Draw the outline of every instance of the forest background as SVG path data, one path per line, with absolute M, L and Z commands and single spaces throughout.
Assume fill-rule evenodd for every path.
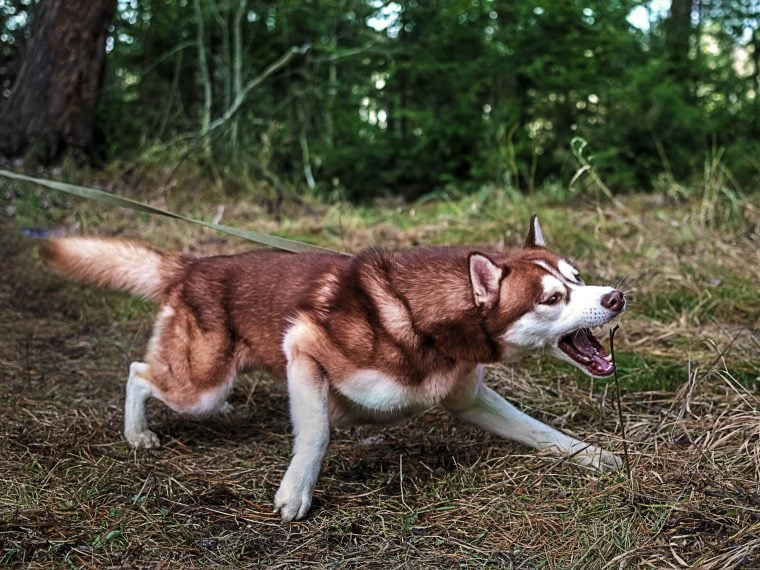
M 119 174 L 157 166 L 196 173 L 226 193 L 277 202 L 287 195 L 363 201 L 380 196 L 399 196 L 407 200 L 450 187 L 466 192 L 493 185 L 533 193 L 538 187 L 569 188 L 581 168 L 594 168 L 608 192 L 651 191 L 677 193 L 719 174 L 732 193 L 757 189 L 760 169 L 760 6 L 756 0 L 571 0 L 559 2 L 511 2 L 500 0 L 368 1 L 138 0 L 51 1 L 6 0 L 0 7 L 0 155 L 51 163 L 67 156 L 98 166 L 119 164 Z M 36 53 L 46 34 L 50 53 L 66 46 L 69 60 L 48 62 Z M 88 78 L 89 93 L 69 95 L 78 76 Z M 60 125 L 60 115 L 77 124 Z

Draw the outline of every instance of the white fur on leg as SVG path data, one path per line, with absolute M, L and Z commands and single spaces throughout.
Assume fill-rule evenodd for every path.
M 322 377 L 316 364 L 312 360 L 305 357 L 298 357 L 288 363 L 287 372 L 291 414 L 295 438 L 292 459 L 275 496 L 275 510 L 279 511 L 284 522 L 304 518 L 311 505 L 313 490 L 318 477 L 321 464 L 329 442 L 328 389 L 327 380 Z
M 125 415 L 124 436 L 128 443 L 134 448 L 155 448 L 160 445 L 160 441 L 156 434 L 149 430 L 146 415 L 146 402 L 148 398 L 154 395 L 154 388 L 147 378 L 148 370 L 148 365 L 140 362 L 133 362 L 130 366 L 130 373 L 127 384 L 125 406 Z
M 618 469 L 622 464 L 620 458 L 613 454 L 571 437 L 539 421 L 520 411 L 494 391 L 478 381 L 468 396 L 457 401 L 446 403 L 448 409 L 456 416 L 466 422 L 470 423 L 499 436 L 538 449 L 546 449 L 558 455 L 571 456 L 574 461 L 601 470 Z

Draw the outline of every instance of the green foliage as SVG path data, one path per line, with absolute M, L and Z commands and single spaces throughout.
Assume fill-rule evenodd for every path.
M 580 168 L 569 142 L 579 136 L 594 150 L 592 169 L 610 191 L 657 190 L 662 179 L 699 189 L 707 185 L 705 163 L 719 151 L 724 188 L 734 193 L 756 188 L 760 177 L 760 27 L 760 5 L 757 0 L 691 1 L 691 13 L 656 12 L 650 2 L 639 0 L 573 0 L 540 4 L 499 0 L 453 0 L 446 2 L 339 0 L 297 2 L 254 0 L 119 1 L 97 121 L 110 160 L 125 161 L 127 171 L 138 165 L 165 169 L 168 177 L 186 165 L 206 173 L 214 188 L 247 193 L 275 205 L 295 191 L 359 200 L 386 194 L 410 199 L 451 186 L 467 191 L 503 184 L 528 194 L 541 185 L 567 186 Z M 0 79 L 8 86 L 25 32 L 31 0 L 17 0 L 0 10 Z M 308 53 L 293 58 L 244 95 L 238 108 L 234 102 L 245 86 L 291 48 L 309 45 Z M 641 9 L 650 9 L 650 27 L 634 27 L 629 16 Z M 203 135 L 203 126 L 233 110 L 219 127 Z
M 4 92 L 9 91 L 12 86 L 13 79 L 18 72 L 20 64 L 21 49 L 28 23 L 31 0 L 6 0 L 0 4 L 0 89 Z M 6 98 L 7 94 L 3 93 L 0 102 Z

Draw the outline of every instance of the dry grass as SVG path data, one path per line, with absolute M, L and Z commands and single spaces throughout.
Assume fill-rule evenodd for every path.
M 727 235 L 696 226 L 684 210 L 651 207 L 635 197 L 622 209 L 545 209 L 545 231 L 559 249 L 581 258 L 589 274 L 609 279 L 626 272 L 638 277 L 635 308 L 622 319 L 615 346 L 621 365 L 623 411 L 632 472 L 600 475 L 492 437 L 458 423 L 437 409 L 396 426 L 335 431 L 308 519 L 285 525 L 271 512 L 272 497 L 287 462 L 290 441 L 285 389 L 262 374 L 243 377 L 232 395 L 233 415 L 200 423 L 179 418 L 157 405 L 151 408 L 151 422 L 166 444 L 160 450 L 133 452 L 120 440 L 124 381 L 128 363 L 139 357 L 150 329 L 150 307 L 123 297 L 64 284 L 40 270 L 28 241 L 19 239 L 16 226 L 0 226 L 0 255 L 6 278 L 0 284 L 0 371 L 0 567 L 151 567 L 250 566 L 571 568 L 760 567 L 760 426 L 757 274 L 746 258 L 757 248 L 757 212 L 750 209 L 747 223 Z M 503 229 L 524 227 L 524 205 L 509 209 L 458 203 L 431 206 L 412 217 L 408 209 L 383 213 L 329 210 L 320 220 L 304 219 L 279 226 L 292 236 L 315 236 L 328 245 L 352 248 L 375 242 L 407 245 L 416 241 L 500 241 Z M 570 369 L 538 357 L 518 369 L 489 368 L 488 382 L 528 412 L 560 428 L 622 452 L 621 430 L 610 384 L 586 381 Z M 149 236 L 153 241 L 207 252 L 242 248 L 170 222 L 139 221 L 121 213 L 98 212 L 96 227 Z M 259 229 L 275 228 L 257 212 L 239 205 L 228 209 L 231 220 Z M 65 215 L 67 224 L 91 225 L 94 217 L 83 208 Z M 504 239 L 516 243 L 517 230 Z

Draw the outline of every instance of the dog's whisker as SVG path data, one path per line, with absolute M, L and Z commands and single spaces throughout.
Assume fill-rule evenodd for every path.
M 628 279 L 627 275 L 622 275 L 617 278 L 613 286 L 618 289 L 624 286 Z
M 619 290 L 623 290 L 625 292 L 638 288 L 637 284 L 638 278 L 625 274 L 626 275 L 619 276 L 615 282 L 614 287 Z

